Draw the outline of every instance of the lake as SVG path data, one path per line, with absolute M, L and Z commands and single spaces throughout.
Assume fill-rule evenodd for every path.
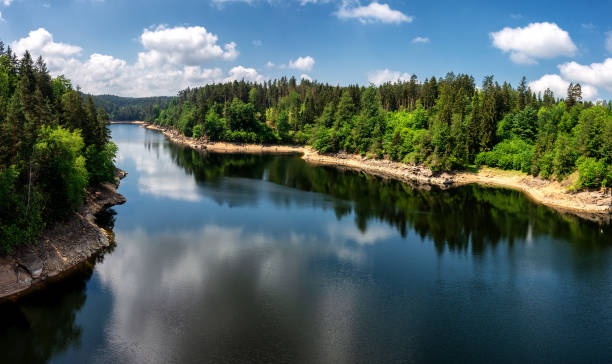
M 386 180 L 347 170 L 310 165 L 297 156 L 205 154 L 172 144 L 161 133 L 130 125 L 111 125 L 112 137 L 119 147 L 118 166 L 129 173 L 118 189 L 129 201 L 99 216 L 100 223 L 114 231 L 116 245 L 66 279 L 24 299 L 0 306 L 0 361 L 8 363 L 61 363 L 110 362 L 133 363 L 256 362 L 356 363 L 363 362 L 610 362 L 612 352 L 612 228 L 558 212 L 532 202 L 516 191 L 472 186 L 443 190 Z

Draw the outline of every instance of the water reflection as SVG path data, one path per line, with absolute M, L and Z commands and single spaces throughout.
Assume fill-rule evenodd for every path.
M 604 361 L 612 355 L 612 330 L 611 300 L 612 254 L 607 241 L 611 227 L 586 222 L 531 203 L 518 192 L 469 186 L 445 191 L 426 189 L 343 170 L 310 166 L 298 157 L 206 155 L 168 143 L 161 134 L 131 126 L 113 125 L 113 138 L 120 148 L 119 166 L 130 172 L 120 188 L 129 201 L 97 219 L 115 230 L 117 244 L 113 251 L 80 275 L 64 290 L 48 290 L 43 296 L 0 307 L 4 331 L 0 332 L 0 361 L 19 362 L 262 362 L 465 362 Z
M 464 251 L 468 249 L 479 256 L 487 246 L 496 246 L 501 240 L 511 245 L 516 241 L 531 241 L 540 236 L 550 236 L 569 241 L 578 249 L 605 248 L 609 246 L 612 226 L 608 224 L 599 224 L 561 213 L 530 201 L 520 192 L 496 188 L 489 188 L 473 185 L 444 191 L 434 188 L 423 188 L 392 180 L 386 180 L 350 171 L 327 167 L 313 167 L 299 158 L 252 155 L 231 155 L 207 154 L 170 144 L 165 144 L 170 156 L 205 188 L 210 185 L 217 189 L 236 189 L 247 190 L 244 194 L 214 194 L 214 199 L 220 204 L 226 203 L 231 206 L 254 205 L 262 192 L 259 185 L 252 183 L 252 179 L 267 181 L 294 189 L 322 194 L 334 199 L 307 198 L 297 199 L 276 191 L 264 197 L 280 206 L 295 204 L 334 209 L 338 218 L 355 214 L 355 224 L 364 236 L 368 232 L 368 221 L 383 221 L 394 227 L 404 236 L 411 230 L 416 232 L 424 239 L 432 240 L 440 253 L 446 248 L 450 251 Z M 237 185 L 227 182 L 226 177 L 250 179 Z
M 91 277 L 93 270 L 91 266 L 86 266 L 78 270 L 67 280 L 59 284 L 52 285 L 50 289 L 27 297 L 16 303 L 9 302 L 0 305 L 0 349 L 1 361 L 7 363 L 42 363 L 71 347 L 79 347 L 82 331 L 81 327 L 75 323 L 76 312 L 84 305 L 86 298 L 84 291 L 85 282 Z

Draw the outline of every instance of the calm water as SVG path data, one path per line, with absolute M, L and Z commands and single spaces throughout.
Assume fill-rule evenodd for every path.
M 130 172 L 119 188 L 129 201 L 99 218 L 115 231 L 116 247 L 60 284 L 15 303 L 0 306 L 0 362 L 119 362 L 123 363 L 268 362 L 352 363 L 357 362 L 535 362 L 612 362 L 612 227 L 595 225 L 533 204 L 516 192 L 472 186 L 446 191 L 418 189 L 395 181 L 387 181 L 348 171 L 310 166 L 297 157 L 204 155 L 171 144 L 159 133 L 128 125 L 114 125 L 111 129 L 119 150 L 118 166 Z

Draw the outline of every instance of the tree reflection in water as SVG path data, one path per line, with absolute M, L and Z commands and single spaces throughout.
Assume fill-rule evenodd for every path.
M 94 271 L 94 264 L 104 261 L 104 255 L 113 251 L 115 244 L 113 240 L 111 246 L 77 267 L 60 280 L 49 284 L 37 291 L 13 301 L 3 302 L 0 306 L 0 345 L 1 361 L 8 363 L 43 363 L 71 347 L 79 347 L 83 329 L 75 324 L 76 316 L 86 302 L 86 285 Z M 111 233 L 114 226 L 116 212 L 111 208 L 97 216 L 97 223 Z
M 203 156 L 201 152 L 171 144 L 164 144 L 177 164 L 181 166 L 200 183 L 216 183 L 221 187 L 223 177 L 260 179 L 299 190 L 318 193 L 333 197 L 333 207 L 338 218 L 354 213 L 356 226 L 364 233 L 370 220 L 384 221 L 394 227 L 404 236 L 410 230 L 414 230 L 423 238 L 431 239 L 441 254 L 446 248 L 450 251 L 470 251 L 475 255 L 482 255 L 488 246 L 493 248 L 503 241 L 511 245 L 517 240 L 526 241 L 545 235 L 572 242 L 576 249 L 595 249 L 609 246 L 609 237 L 612 232 L 611 224 L 600 224 L 582 219 L 574 215 L 564 214 L 542 205 L 531 202 L 520 191 L 471 185 L 445 190 L 429 186 L 412 185 L 394 180 L 378 178 L 365 174 L 343 169 L 310 165 L 298 157 L 281 157 L 269 155 L 224 155 L 208 153 Z M 225 201 L 222 194 L 214 197 L 220 203 L 239 205 L 248 201 Z M 271 196 L 275 203 L 281 205 L 295 202 Z M 306 203 L 317 203 L 313 200 Z

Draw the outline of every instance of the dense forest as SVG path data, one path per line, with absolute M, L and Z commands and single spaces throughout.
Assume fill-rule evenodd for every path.
M 91 97 L 83 99 L 80 92 L 72 87 L 70 81 L 61 76 L 54 78 L 50 76 L 43 58 L 34 61 L 28 51 L 20 59 L 0 41 L 0 252 L 6 252 L 18 245 L 35 241 L 47 226 L 68 217 L 78 209 L 83 201 L 86 187 L 103 182 L 114 180 L 114 162 L 116 147 L 110 140 L 107 113 L 102 109 L 97 109 Z
M 408 81 L 365 87 L 354 85 L 346 87 L 336 86 L 292 78 L 259 83 L 237 82 L 209 85 L 180 91 L 177 98 L 152 114 L 148 120 L 163 126 L 175 127 L 187 136 L 234 142 L 310 144 L 322 154 L 342 151 L 415 164 L 424 164 L 435 170 L 465 169 L 476 164 L 521 171 L 547 179 L 564 179 L 578 171 L 572 188 L 596 188 L 612 185 L 612 103 L 600 102 L 596 104 L 582 100 L 580 84 L 570 84 L 566 99 L 556 99 L 551 90 L 537 95 L 529 88 L 525 79 L 514 89 L 509 83 L 498 84 L 492 76 L 485 77 L 479 89 L 470 75 L 449 73 L 443 78 L 432 77 L 421 82 L 414 76 Z
M 123 97 L 111 95 L 94 95 L 93 100 L 95 105 L 104 109 L 109 116 L 109 119 L 115 121 L 139 121 L 150 120 L 153 114 L 159 114 L 159 109 L 165 107 L 165 105 L 175 98 L 163 96 L 159 97 L 145 97 L 141 98 Z M 89 95 L 83 94 L 84 101 Z

